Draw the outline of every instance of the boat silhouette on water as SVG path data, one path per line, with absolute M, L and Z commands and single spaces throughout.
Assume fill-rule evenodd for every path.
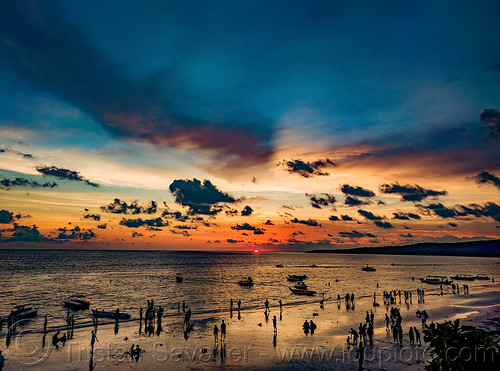
M 477 278 L 471 275 L 465 274 L 457 274 L 457 275 L 450 277 L 455 280 L 460 280 L 473 281 Z
M 101 311 L 93 309 L 92 308 L 92 312 L 94 316 L 96 316 L 106 318 L 111 318 L 116 319 L 117 314 L 115 310 L 115 312 L 105 311 Z M 130 314 L 124 313 L 118 313 L 118 319 L 129 319 L 131 318 Z
M 377 270 L 373 267 L 367 265 L 366 267 L 360 268 L 364 271 L 369 272 L 373 272 Z
M 308 278 L 306 275 L 288 275 L 287 280 L 291 282 L 295 282 L 302 281 Z
M 298 295 L 302 295 L 311 296 L 316 294 L 316 291 L 306 289 L 302 288 L 299 289 L 295 288 L 289 287 L 289 290 L 294 294 Z
M 453 281 L 454 280 L 450 280 L 445 276 L 428 276 L 425 278 L 420 278 L 421 282 L 431 284 L 439 284 L 448 285 L 452 283 Z
M 177 273 L 175 279 L 176 277 L 176 282 L 180 283 L 183 282 L 183 277 L 181 273 Z
M 248 287 L 253 286 L 254 283 L 251 277 L 247 277 L 249 278 L 242 279 L 238 281 L 238 283 L 241 287 L 242 286 Z
M 75 296 L 71 296 L 66 299 L 65 299 L 63 303 L 65 307 L 70 308 L 76 310 L 82 310 L 89 309 L 90 303 L 88 300 L 86 300 L 84 295 L 73 295 Z
M 11 311 L 10 316 L 15 318 L 19 320 L 20 319 L 30 318 L 38 316 L 37 315 L 37 310 L 32 308 L 25 305 L 19 305 L 14 307 Z

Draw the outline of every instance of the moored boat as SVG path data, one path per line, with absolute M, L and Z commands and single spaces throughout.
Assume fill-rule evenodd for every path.
M 252 278 L 251 277 L 247 277 L 247 278 L 239 280 L 238 283 L 241 287 L 242 286 L 248 287 L 253 286 L 254 283 Z
M 111 318 L 115 319 L 116 317 L 116 312 L 103 311 L 92 309 L 92 312 L 94 316 L 96 316 L 106 318 Z M 124 313 L 119 313 L 118 318 L 121 319 L 129 319 L 131 318 L 130 314 Z
M 475 277 L 475 279 L 480 280 L 488 280 L 490 279 L 487 275 L 483 274 L 477 274 Z
M 298 289 L 290 287 L 289 286 L 289 290 L 293 293 L 299 295 L 304 295 L 311 296 L 316 294 L 316 291 L 305 289 Z
M 297 282 L 294 286 L 294 288 L 299 289 L 306 289 L 309 287 L 302 281 Z
M 32 308 L 25 305 L 19 305 L 14 307 L 11 311 L 10 316 L 14 317 L 18 319 L 22 319 L 36 317 L 37 315 L 37 310 Z
M 371 272 L 373 272 L 377 270 L 373 267 L 367 265 L 366 267 L 360 268 L 364 271 Z
M 457 274 L 457 275 L 450 277 L 455 280 L 459 280 L 474 281 L 476 278 L 474 276 L 467 274 Z
M 431 284 L 441 284 L 448 285 L 452 283 L 453 281 L 454 280 L 450 280 L 445 276 L 426 276 L 426 278 L 420 278 L 421 282 Z
M 305 275 L 288 275 L 287 280 L 291 282 L 293 282 L 304 281 L 302 280 L 309 278 Z
M 282 268 L 284 266 L 281 264 L 276 264 L 277 269 L 278 268 Z
M 64 300 L 64 306 L 72 309 L 79 310 L 89 309 L 90 303 L 88 300 L 86 300 L 84 295 L 73 295 L 75 296 L 71 296 Z
M 177 272 L 175 279 L 176 277 L 176 282 L 180 283 L 183 282 L 183 278 L 182 274 L 178 273 Z

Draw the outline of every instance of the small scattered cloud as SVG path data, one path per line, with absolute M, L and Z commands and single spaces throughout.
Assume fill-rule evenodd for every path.
M 421 218 L 419 214 L 408 212 L 395 212 L 393 213 L 393 217 L 392 219 L 402 220 L 406 220 L 415 219 L 420 220 Z
M 319 221 L 314 219 L 300 220 L 296 218 L 290 220 L 291 223 L 302 224 L 316 227 L 321 226 L 320 222 Z
M 119 223 L 119 224 L 129 228 L 137 228 L 142 226 L 153 227 L 161 227 L 168 226 L 170 223 L 167 221 L 165 221 L 160 217 L 152 219 L 141 219 L 143 218 L 129 219 L 123 218 Z
M 29 154 L 21 152 L 17 150 L 13 149 L 9 147 L 2 147 L 4 148 L 0 148 L 0 153 L 12 153 L 16 155 L 20 156 L 24 158 L 32 159 L 35 157 L 31 154 Z
M 428 197 L 434 197 L 446 195 L 448 194 L 445 190 L 439 191 L 429 189 L 425 189 L 418 185 L 401 185 L 398 183 L 394 183 L 390 184 L 382 184 L 380 187 L 380 192 L 387 194 L 397 194 L 401 195 L 401 201 L 421 201 Z
M 134 231 L 131 233 L 131 237 L 133 238 L 138 237 L 140 237 L 144 236 L 144 234 Z
M 47 176 L 52 176 L 61 179 L 76 181 L 83 182 L 93 187 L 99 187 L 99 184 L 84 178 L 79 172 L 67 169 L 54 166 L 50 166 L 40 165 L 41 166 L 36 166 L 36 170 L 40 173 Z
M 299 159 L 294 159 L 290 160 L 284 160 L 277 165 L 282 166 L 290 173 L 300 175 L 306 178 L 310 178 L 316 176 L 328 176 L 330 173 L 320 170 L 321 169 L 338 166 L 332 161 L 328 159 L 322 160 L 321 159 L 313 162 L 306 162 Z
M 377 236 L 371 233 L 365 233 L 354 230 L 350 232 L 346 231 L 342 231 L 338 233 L 339 236 L 345 238 L 356 239 L 365 237 L 376 238 Z
M 364 210 L 360 209 L 359 208 L 358 213 L 364 217 L 369 220 L 376 221 L 376 220 L 379 221 L 385 218 L 381 217 L 383 216 L 378 216 L 374 214 L 371 212 Z
M 338 216 L 332 215 L 330 217 L 329 215 L 329 220 L 334 221 L 338 221 L 340 220 Z
M 345 197 L 344 204 L 347 206 L 356 206 L 367 205 L 371 204 L 371 201 L 367 199 L 366 200 L 362 200 L 356 197 L 353 197 L 348 195 Z
M 115 198 L 113 202 L 100 208 L 103 212 L 117 214 L 130 214 L 134 215 L 139 214 L 155 214 L 157 211 L 158 204 L 154 201 L 144 205 L 139 205 L 138 201 L 134 201 L 129 204 L 125 201 Z
M 452 207 L 447 207 L 440 203 L 435 203 L 428 205 L 417 205 L 421 210 L 423 212 L 428 215 L 434 215 L 443 218 L 449 218 L 476 217 L 488 217 L 500 223 L 500 206 L 493 202 L 488 202 L 483 205 L 471 204 L 467 206 L 463 205 L 456 205 Z
M 322 209 L 324 207 L 333 206 L 336 201 L 336 199 L 334 196 L 327 193 L 322 193 L 321 195 L 323 196 L 317 196 L 313 194 L 306 193 L 305 195 L 309 198 L 311 206 L 318 209 Z
M 244 216 L 249 216 L 253 213 L 253 209 L 249 206 L 245 206 L 241 212 L 241 215 Z
M 19 187 L 40 188 L 53 188 L 57 186 L 58 186 L 58 184 L 54 182 L 39 183 L 39 182 L 23 178 L 17 177 L 15 179 L 11 179 L 5 178 L 1 180 L 0 179 L 0 184 L 5 187 L 8 190 L 15 187 Z
M 341 192 L 347 195 L 349 195 L 361 197 L 371 197 L 376 196 L 374 192 L 368 189 L 358 186 L 353 186 L 346 184 L 345 184 L 340 187 Z
M 107 229 L 107 224 L 105 223 L 103 224 L 98 224 L 97 227 L 99 229 Z
M 480 184 L 490 184 L 494 186 L 499 189 L 500 189 L 500 178 L 486 171 L 483 171 L 474 177 L 476 183 Z
M 377 227 L 385 229 L 395 228 L 394 227 L 390 222 L 386 222 L 378 220 L 375 220 L 374 223 Z
M 253 226 L 247 223 L 242 223 L 244 224 L 236 224 L 235 226 L 231 226 L 231 229 L 241 231 L 251 231 L 255 234 L 257 235 L 261 235 L 264 234 L 265 230 L 264 229 Z
M 21 218 L 21 216 L 22 215 L 18 214 L 17 215 L 5 209 L 1 209 L 3 210 L 0 210 L 0 224 L 8 224 L 16 220 L 17 219 Z
M 341 219 L 344 221 L 354 221 L 354 218 L 353 218 L 348 215 L 341 215 Z
M 101 220 L 101 216 L 98 214 L 86 214 L 82 217 L 85 219 L 91 219 L 95 221 L 99 221 Z
M 410 233 L 407 233 L 405 234 L 400 234 L 401 237 L 406 238 L 411 238 L 415 237 Z
M 228 238 L 230 239 L 226 239 L 226 242 L 232 244 L 241 243 L 245 241 L 243 240 L 239 240 Z
M 270 220 L 269 219 L 263 224 L 266 225 L 274 225 L 274 223 Z
M 30 226 L 18 225 L 17 223 L 13 223 L 13 228 L 8 231 L 13 232 L 11 236 L 7 238 L 2 238 L 1 241 L 18 241 L 29 242 L 48 241 L 48 239 L 41 234 L 38 229 L 37 225 Z
M 55 239 L 60 240 L 88 240 L 92 239 L 96 237 L 95 233 L 90 229 L 81 228 L 78 226 L 73 227 L 75 228 L 69 229 L 65 227 L 58 229 L 59 233 Z
M 479 118 L 483 124 L 489 129 L 491 136 L 498 137 L 500 134 L 500 110 L 493 108 L 487 108 L 482 111 Z

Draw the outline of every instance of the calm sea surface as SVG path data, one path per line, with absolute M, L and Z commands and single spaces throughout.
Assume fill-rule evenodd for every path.
M 91 301 L 91 308 L 114 311 L 118 306 L 121 312 L 128 312 L 134 317 L 138 316 L 139 307 L 145 307 L 147 300 L 154 299 L 155 304 L 167 307 L 166 314 L 177 312 L 177 302 L 185 301 L 194 312 L 228 310 L 230 298 L 241 299 L 243 308 L 261 306 L 266 297 L 273 306 L 281 298 L 285 304 L 312 299 L 292 295 L 288 288 L 291 284 L 285 279 L 288 274 L 307 274 L 309 288 L 324 293 L 326 298 L 353 291 L 357 297 L 373 295 L 378 281 L 381 290 L 399 289 L 436 288 L 411 279 L 435 274 L 451 276 L 458 273 L 473 274 L 482 273 L 494 278 L 499 272 L 500 259 L 460 257 L 437 257 L 415 256 L 314 254 L 294 253 L 262 253 L 258 254 L 189 252 L 75 251 L 0 250 L 0 316 L 6 316 L 14 305 L 27 304 L 38 309 L 40 316 L 48 315 L 52 323 L 63 323 L 66 313 L 61 301 L 73 294 L 83 294 Z M 251 276 L 256 283 L 252 288 L 240 287 L 236 282 L 244 276 Z M 76 319 L 90 318 L 90 311 L 76 312 Z M 367 264 L 374 266 L 377 272 L 364 272 L 360 269 Z M 175 273 L 182 273 L 185 282 L 175 283 Z M 472 293 L 476 285 L 484 285 L 484 280 L 469 283 Z M 282 264 L 284 268 L 277 268 L 275 264 Z

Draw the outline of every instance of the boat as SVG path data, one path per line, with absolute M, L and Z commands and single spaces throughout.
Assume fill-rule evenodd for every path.
M 372 272 L 376 271 L 377 270 L 373 267 L 367 265 L 367 266 L 362 268 L 363 271 Z
M 284 266 L 281 264 L 276 264 L 277 269 L 278 268 L 282 268 Z
M 25 305 L 19 305 L 14 307 L 11 311 L 10 316 L 14 317 L 17 319 L 22 319 L 36 317 L 37 315 L 37 310 L 32 308 Z
M 300 295 L 304 295 L 311 296 L 316 294 L 316 291 L 305 289 L 298 289 L 290 287 L 289 286 L 289 290 L 294 294 Z
M 477 274 L 475 277 L 475 279 L 480 280 L 488 280 L 490 279 L 487 275 L 483 274 Z
M 248 287 L 253 286 L 254 283 L 251 277 L 247 277 L 249 278 L 242 279 L 238 281 L 238 283 L 241 287 L 242 286 Z
M 86 300 L 84 295 L 73 295 L 75 296 L 71 296 L 64 300 L 64 306 L 72 309 L 79 310 L 89 309 L 90 303 L 88 300 Z
M 441 284 L 448 285 L 452 283 L 454 281 L 448 279 L 446 276 L 426 276 L 426 278 L 420 278 L 421 282 L 431 284 Z
M 294 286 L 294 288 L 299 289 L 306 289 L 309 287 L 302 281 L 298 281 Z
M 92 309 L 92 312 L 95 317 L 97 313 L 98 318 L 99 317 L 107 318 L 111 318 L 115 319 L 116 317 L 116 312 L 100 311 L 98 311 L 94 309 Z M 129 319 L 131 318 L 130 314 L 124 313 L 119 313 L 119 319 Z
M 182 274 L 178 273 L 177 272 L 175 279 L 176 277 L 176 282 L 180 283 L 183 282 L 183 278 Z
M 309 278 L 305 275 L 288 275 L 287 280 L 291 282 L 293 282 L 304 281 L 302 280 Z
M 450 277 L 455 280 L 459 280 L 474 281 L 476 278 L 474 276 L 467 274 L 457 274 L 457 275 Z

